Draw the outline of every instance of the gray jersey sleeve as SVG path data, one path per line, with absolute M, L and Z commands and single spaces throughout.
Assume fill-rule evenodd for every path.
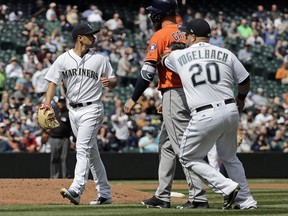
M 232 70 L 233 68 L 235 78 L 239 84 L 240 83 L 243 82 L 249 75 L 249 74 L 243 65 L 233 53 L 231 53 L 232 55 L 232 59 L 231 57 L 232 63 Z

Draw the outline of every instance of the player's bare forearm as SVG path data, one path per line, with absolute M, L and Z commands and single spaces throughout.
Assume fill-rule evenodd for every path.
M 107 87 L 111 89 L 115 88 L 117 84 L 117 79 L 116 77 L 112 78 L 105 77 L 101 77 L 100 80 L 105 88 L 106 87 Z
M 137 103 L 130 98 L 125 104 L 124 107 L 124 111 L 126 115 L 131 115 L 131 111 L 135 105 Z
M 240 114 L 242 113 L 245 105 L 245 100 L 246 96 L 248 93 L 250 89 L 250 79 L 248 76 L 243 82 L 238 85 L 238 94 L 236 98 L 237 106 L 238 106 L 238 110 Z
M 52 100 L 55 94 L 57 86 L 55 83 L 51 82 L 49 82 L 47 90 L 45 96 L 45 100 L 44 105 L 48 105 L 50 106 Z

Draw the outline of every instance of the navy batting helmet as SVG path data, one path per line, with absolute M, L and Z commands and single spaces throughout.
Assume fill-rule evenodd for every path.
M 164 17 L 174 15 L 176 15 L 176 11 L 178 6 L 178 4 L 177 0 L 153 0 L 152 5 L 146 8 L 146 10 L 150 13 L 150 17 L 153 22 L 161 21 Z

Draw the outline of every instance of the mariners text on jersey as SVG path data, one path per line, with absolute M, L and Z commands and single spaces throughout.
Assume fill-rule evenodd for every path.
M 226 63 L 228 56 L 228 54 L 222 51 L 218 50 L 209 49 L 201 50 L 195 50 L 191 51 L 188 49 L 189 51 L 182 55 L 177 59 L 180 65 L 182 66 L 189 62 L 193 60 L 202 59 L 214 59 L 222 61 L 225 63 Z
M 61 71 L 62 74 L 64 79 L 70 77 L 79 75 L 80 76 L 86 76 L 93 79 L 98 80 L 98 73 L 94 71 L 88 69 L 80 68 L 78 69 L 78 73 L 76 68 L 72 68 L 74 69 L 64 70 L 66 71 Z

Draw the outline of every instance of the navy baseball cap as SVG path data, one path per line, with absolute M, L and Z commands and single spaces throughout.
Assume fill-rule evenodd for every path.
M 100 29 L 93 29 L 89 24 L 85 24 L 81 23 L 82 24 L 78 24 L 73 28 L 72 33 L 72 37 L 75 38 L 79 35 L 92 35 L 100 31 Z
M 185 35 L 193 34 L 197 37 L 209 37 L 211 32 L 211 30 L 210 26 L 206 20 L 202 19 L 193 19 L 185 26 L 183 26 L 179 27 L 179 30 L 184 32 L 187 34 Z

